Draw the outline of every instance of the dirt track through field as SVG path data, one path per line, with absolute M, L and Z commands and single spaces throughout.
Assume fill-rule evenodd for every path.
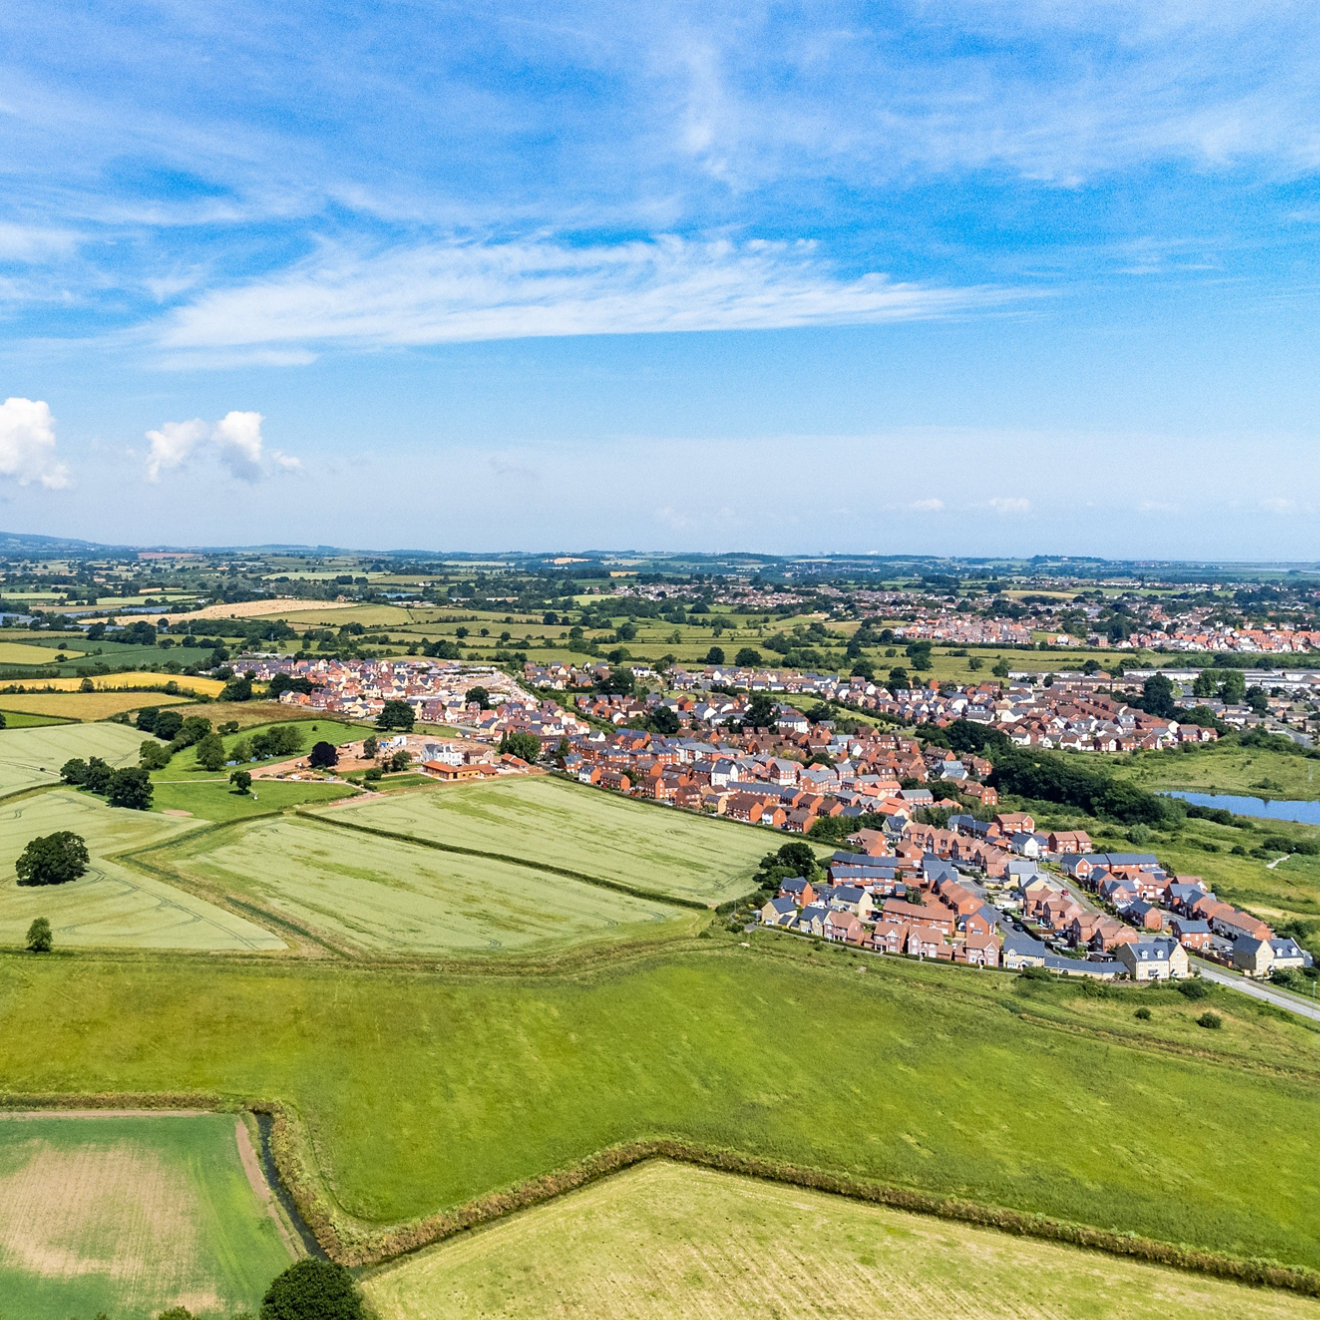
M 274 1193 L 265 1176 L 251 1138 L 251 1134 L 243 1117 L 236 1118 L 236 1138 L 241 1164 L 255 1197 L 274 1221 L 287 1248 L 295 1258 L 304 1254 L 301 1244 L 280 1213 Z

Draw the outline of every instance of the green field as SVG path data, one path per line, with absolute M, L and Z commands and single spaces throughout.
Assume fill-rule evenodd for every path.
M 691 933 L 700 915 L 529 867 L 444 852 L 416 844 L 327 827 L 313 819 L 278 817 L 180 839 L 145 856 L 151 866 L 220 897 L 234 896 L 334 949 L 356 954 L 448 956 L 493 953 L 555 953 L 584 942 L 665 939 Z
M 365 1289 L 383 1320 L 536 1320 L 546 1316 L 591 1316 L 595 1320 L 751 1320 L 810 1317 L 820 1320 L 1020 1320 L 1027 1316 L 1071 1320 L 1240 1320 L 1316 1320 L 1320 1301 L 1236 1285 L 813 1192 L 657 1160 L 386 1268 L 369 1279 Z
M 1314 799 L 1320 796 L 1320 760 L 1258 748 L 1242 747 L 1233 741 L 1220 744 L 1201 746 L 1188 753 L 1149 752 L 1138 754 L 1120 763 L 1122 776 L 1152 790 L 1175 789 L 1243 795 L 1269 798 Z
M 229 1316 L 242 1309 L 255 1310 L 270 1279 L 288 1266 L 292 1253 L 261 1192 L 250 1183 L 241 1158 L 234 1115 L 57 1117 L 0 1115 L 0 1304 L 13 1320 L 63 1320 L 104 1310 L 118 1320 L 147 1320 L 169 1306 L 183 1305 L 200 1317 Z
M 136 764 L 143 735 L 127 726 L 109 723 L 56 725 L 34 728 L 13 728 L 0 731 L 0 796 L 32 787 L 59 783 L 59 768 L 69 759 L 99 756 L 115 767 Z
M 46 727 L 67 722 L 59 717 L 31 713 L 22 711 L 0 710 L 0 715 L 3 715 L 6 729 Z
M 56 664 L 56 657 L 61 654 L 70 659 L 78 659 L 84 654 L 82 651 L 5 641 L 0 643 L 0 665 L 21 665 L 48 666 Z
M 1212 1034 L 1193 1025 L 1203 1008 L 1166 989 L 1087 999 L 1070 987 L 792 945 L 768 932 L 745 949 L 724 933 L 689 947 L 557 976 L 454 975 L 303 962 L 239 962 L 163 956 L 0 959 L 0 1072 L 11 1091 L 204 1091 L 288 1100 L 305 1123 L 329 1188 L 344 1212 L 379 1225 L 412 1219 L 568 1165 L 614 1143 L 660 1135 L 1247 1256 L 1320 1267 L 1320 1107 L 1315 1102 L 1320 1032 L 1228 991 L 1211 995 L 1225 1028 Z M 1133 1003 L 1154 1005 L 1151 1022 L 1133 1021 Z
M 50 919 L 57 946 L 211 950 L 279 950 L 283 941 L 245 919 L 107 856 L 123 850 L 144 847 L 183 833 L 189 827 L 162 815 L 109 808 L 98 798 L 72 790 L 61 789 L 0 805 L 0 946 L 21 947 L 28 924 L 39 915 Z M 31 838 L 69 828 L 85 837 L 93 862 L 82 878 L 61 886 L 19 887 L 13 864 Z
M 186 813 L 204 821 L 225 822 L 298 806 L 328 803 L 353 794 L 351 786 L 338 782 L 275 780 L 255 780 L 250 794 L 240 795 L 230 787 L 227 769 L 224 775 L 183 782 L 156 781 L 152 807 L 159 812 Z
M 454 786 L 393 801 L 366 801 L 334 810 L 335 819 L 463 848 L 542 863 L 647 891 L 714 905 L 746 895 L 759 859 L 781 841 L 761 830 L 644 803 L 558 779 L 537 776 Z

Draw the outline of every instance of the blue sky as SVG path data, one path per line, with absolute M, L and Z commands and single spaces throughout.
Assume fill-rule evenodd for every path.
M 127 542 L 237 543 L 275 540 L 463 549 L 606 547 L 1320 559 L 1316 312 L 1320 309 L 1320 13 L 1304 3 L 919 3 L 462 3 L 10 3 L 0 13 L 0 400 L 0 527 Z

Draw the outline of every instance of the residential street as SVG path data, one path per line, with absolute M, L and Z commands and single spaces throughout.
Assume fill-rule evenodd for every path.
M 1313 1020 L 1320 1021 L 1320 1003 L 1313 1001 L 1309 1003 L 1297 996 L 1283 993 L 1271 986 L 1250 980 L 1243 976 L 1229 973 L 1198 958 L 1195 962 L 1196 968 L 1206 980 L 1225 986 Z

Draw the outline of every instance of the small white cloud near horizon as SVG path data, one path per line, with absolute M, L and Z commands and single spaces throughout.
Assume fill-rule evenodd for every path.
M 71 483 L 68 466 L 56 458 L 56 440 L 54 422 L 49 406 L 46 402 L 11 396 L 0 407 L 0 476 L 13 477 L 23 486 L 36 482 L 48 489 L 63 489 Z
M 994 497 L 987 502 L 987 506 L 997 514 L 1004 517 L 1021 516 L 1030 513 L 1032 507 L 1029 499 L 1018 497 Z
M 923 513 L 931 513 L 942 512 L 945 508 L 944 500 L 933 497 L 915 500 L 909 507 L 912 512 Z
M 147 461 L 146 475 L 149 482 L 158 483 L 162 471 L 182 467 L 201 450 L 214 454 L 234 478 L 250 483 L 259 480 L 272 469 L 285 472 L 299 471 L 302 467 L 301 460 L 278 450 L 265 451 L 261 428 L 264 417 L 258 412 L 233 410 L 211 426 L 199 418 L 183 422 L 166 422 L 160 428 L 146 433 L 151 446 Z
M 1262 498 L 1259 505 L 1262 511 L 1279 516 L 1290 516 L 1298 512 L 1298 504 L 1292 499 L 1281 497 Z

